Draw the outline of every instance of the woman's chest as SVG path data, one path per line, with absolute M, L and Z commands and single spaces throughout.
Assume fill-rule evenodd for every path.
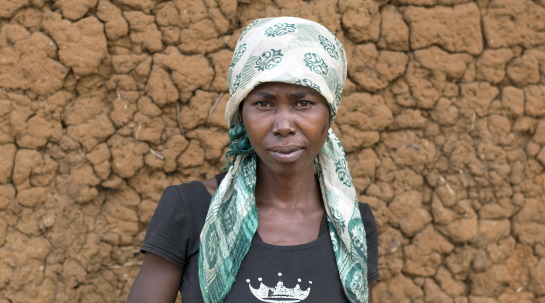
M 265 242 L 270 244 L 286 246 L 291 245 L 296 245 L 304 243 L 309 243 L 317 239 L 321 233 L 327 229 L 327 225 L 323 211 L 322 211 L 315 214 L 303 217 L 302 216 L 293 218 L 272 215 L 267 217 L 260 214 L 259 221 L 259 225 L 257 231 L 261 239 Z
M 325 234 L 313 242 L 295 246 L 274 246 L 261 242 L 257 245 L 255 239 L 249 252 L 246 256 L 238 272 L 236 280 L 224 301 L 225 303 L 238 302 L 301 302 L 305 303 L 334 302 L 348 302 L 345 297 L 339 275 L 329 236 Z
M 254 239 L 250 249 L 243 261 L 231 289 L 225 299 L 225 303 L 242 302 L 249 303 L 272 302 L 300 302 L 304 303 L 337 302 L 347 302 L 339 277 L 338 271 L 329 235 L 325 232 L 316 240 L 306 244 L 294 246 L 277 246 L 264 243 L 258 239 Z M 190 258 L 185 270 L 180 291 L 185 303 L 199 303 L 203 302 L 198 280 L 198 254 Z

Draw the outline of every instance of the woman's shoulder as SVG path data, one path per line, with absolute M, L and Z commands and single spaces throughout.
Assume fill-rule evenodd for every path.
M 227 172 L 221 172 L 213 177 L 205 180 L 200 181 L 205 187 L 212 197 L 214 195 L 219 185 L 225 176 Z
M 179 197 L 183 200 L 204 199 L 209 200 L 215 193 L 219 185 L 223 179 L 226 173 L 222 172 L 211 178 L 203 180 L 198 180 L 187 182 L 182 183 L 177 185 L 168 186 L 165 190 L 163 196 L 167 196 L 172 197 L 173 195 Z
M 363 221 L 366 232 L 376 232 L 377 227 L 376 226 L 376 222 L 371 208 L 369 204 L 360 202 L 358 204 L 362 220 Z
M 362 218 L 369 213 L 371 213 L 371 209 L 369 204 L 362 202 L 358 202 L 358 205 Z
M 209 178 L 209 179 L 198 181 L 201 182 L 210 194 L 212 196 L 214 195 L 218 185 L 216 178 L 217 177 Z

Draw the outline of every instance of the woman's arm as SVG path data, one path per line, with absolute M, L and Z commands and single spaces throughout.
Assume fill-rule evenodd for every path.
M 178 266 L 162 257 L 152 253 L 146 252 L 143 263 L 139 273 L 136 278 L 128 297 L 127 303 L 145 303 L 143 302 L 171 303 L 175 301 L 180 284 L 183 272 L 183 268 Z
M 373 303 L 373 299 L 372 292 L 373 286 L 374 286 L 376 281 L 374 282 L 373 282 L 369 285 L 368 298 L 368 303 Z

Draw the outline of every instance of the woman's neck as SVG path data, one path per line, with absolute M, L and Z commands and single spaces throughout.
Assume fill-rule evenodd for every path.
M 323 208 L 322 204 L 321 193 L 317 177 L 314 173 L 314 168 L 310 167 L 295 173 L 285 174 L 278 174 L 266 168 L 261 168 L 258 163 L 257 176 L 257 181 L 255 193 L 257 205 L 288 210 L 295 210 L 303 208 L 307 210 L 315 208 Z
M 259 217 L 258 232 L 263 242 L 275 245 L 296 245 L 308 243 L 318 238 L 320 227 L 324 214 L 324 210 L 319 183 L 312 165 L 295 173 L 283 174 L 274 173 L 258 164 L 256 189 L 255 194 Z

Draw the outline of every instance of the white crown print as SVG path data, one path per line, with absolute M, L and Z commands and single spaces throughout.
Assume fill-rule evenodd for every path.
M 285 303 L 300 302 L 306 299 L 310 292 L 310 286 L 305 290 L 301 290 L 299 283 L 293 288 L 286 288 L 281 280 L 277 283 L 275 287 L 269 287 L 263 284 L 261 277 L 257 280 L 261 282 L 258 289 L 253 288 L 251 284 L 249 279 L 246 280 L 253 295 L 258 299 L 263 302 L 280 303 Z M 278 276 L 281 277 L 283 273 L 278 273 Z M 298 279 L 298 282 L 301 282 L 301 279 Z M 312 284 L 312 281 L 309 281 L 309 284 Z

